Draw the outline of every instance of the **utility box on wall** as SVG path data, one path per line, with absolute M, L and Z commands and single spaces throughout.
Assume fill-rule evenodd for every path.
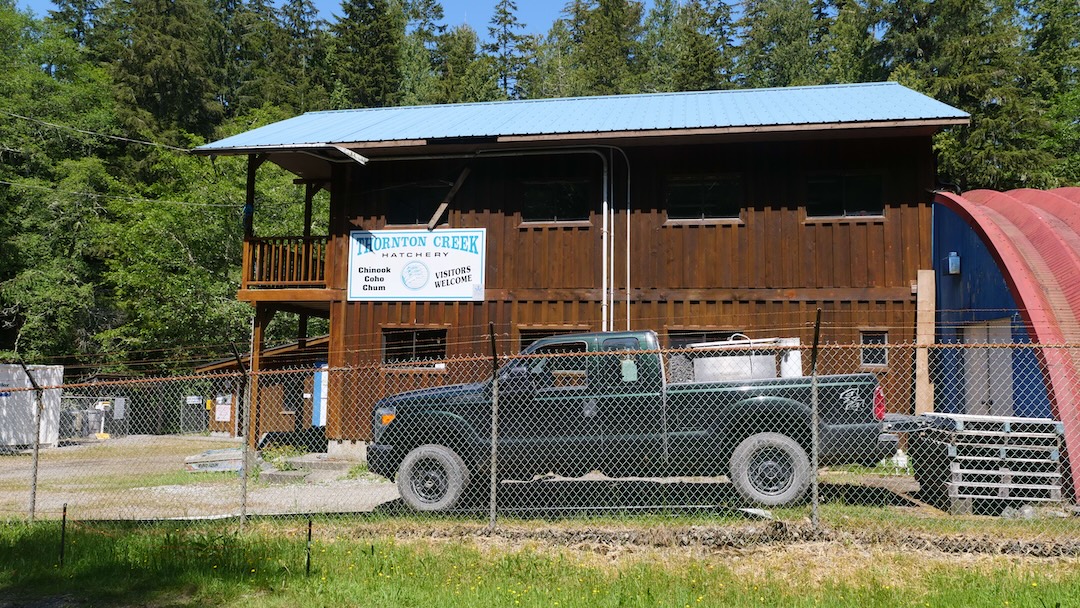
M 0 446 L 8 447 L 29 446 L 34 445 L 36 392 L 32 390 L 33 385 L 21 365 L 0 365 Z M 61 389 L 48 387 L 60 387 L 63 382 L 63 366 L 28 366 L 37 384 L 45 389 L 42 394 L 42 408 L 39 440 L 43 446 L 56 446 L 59 440 L 59 428 Z

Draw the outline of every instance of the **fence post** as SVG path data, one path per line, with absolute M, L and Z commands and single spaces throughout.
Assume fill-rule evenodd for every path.
M 251 377 L 243 362 L 241 357 L 234 343 L 232 346 L 237 364 L 243 375 L 239 385 L 238 408 L 243 408 L 243 427 L 241 431 L 243 435 L 241 461 L 241 488 L 240 523 L 241 527 L 245 526 L 247 511 L 247 488 L 250 462 L 249 445 L 250 434 L 252 426 L 251 421 L 250 392 Z
M 820 443 L 819 430 L 819 402 L 817 378 L 817 361 L 819 346 L 821 318 L 822 308 L 817 308 L 811 356 L 811 488 L 811 514 L 812 526 L 815 532 L 820 532 L 820 522 L 819 505 L 820 501 L 818 468 Z
M 63 569 L 65 555 L 66 533 L 67 519 L 68 503 L 63 503 L 61 535 L 60 539 L 59 558 L 59 567 Z
M 36 510 L 36 498 L 38 482 L 41 421 L 43 403 L 43 390 L 34 378 L 26 364 L 20 358 L 19 363 L 34 389 L 34 439 L 32 453 L 31 489 L 28 512 L 28 523 L 34 523 Z
M 498 367 L 495 332 L 493 322 L 489 322 L 490 337 L 492 353 L 492 408 L 490 482 L 489 507 L 489 532 L 493 532 L 496 525 L 496 504 L 498 479 L 497 475 L 498 451 L 497 447 L 499 402 L 498 385 Z

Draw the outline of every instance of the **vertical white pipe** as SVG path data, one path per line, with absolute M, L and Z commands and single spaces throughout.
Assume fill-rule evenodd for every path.
M 602 331 L 609 331 L 610 327 L 609 322 L 608 293 L 609 289 L 609 241 L 610 237 L 608 228 L 609 202 L 609 169 L 606 155 L 601 153 L 600 156 L 603 164 L 602 187 L 603 195 L 601 215 L 602 223 L 602 301 L 601 305 Z
M 631 186 L 629 161 L 625 153 L 620 149 L 626 163 L 627 174 L 626 189 L 626 257 L 625 266 L 626 280 L 625 284 L 626 304 L 626 331 L 631 330 L 631 221 L 632 213 L 630 188 Z

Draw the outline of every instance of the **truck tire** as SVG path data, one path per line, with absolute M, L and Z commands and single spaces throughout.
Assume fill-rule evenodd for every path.
M 803 497 L 810 483 L 811 468 L 807 453 L 798 442 L 787 436 L 776 433 L 759 433 L 746 438 L 734 449 L 729 462 L 730 478 L 739 494 L 747 500 L 765 506 L 781 506 L 797 501 Z
M 417 511 L 443 511 L 456 507 L 469 483 L 469 471 L 461 457 L 451 449 L 445 446 L 434 444 L 426 444 L 415 448 L 406 455 L 399 468 L 396 477 L 399 492 L 404 502 L 411 508 Z

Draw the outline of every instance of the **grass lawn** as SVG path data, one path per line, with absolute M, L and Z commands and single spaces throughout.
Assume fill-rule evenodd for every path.
M 507 523 L 491 536 L 476 522 L 417 523 L 406 518 L 361 519 L 316 522 L 310 575 L 306 574 L 306 521 L 253 521 L 240 533 L 233 522 L 69 525 L 63 568 L 59 564 L 59 523 L 0 524 L 0 606 L 303 606 L 307 608 L 357 606 L 547 606 L 852 606 L 1009 606 L 1075 606 L 1080 596 L 1080 556 L 1038 558 L 996 553 L 953 553 L 905 548 L 893 544 L 834 539 L 776 543 L 687 542 L 654 522 L 611 524 L 593 521 Z M 680 529 L 708 537 L 709 529 L 681 524 Z

